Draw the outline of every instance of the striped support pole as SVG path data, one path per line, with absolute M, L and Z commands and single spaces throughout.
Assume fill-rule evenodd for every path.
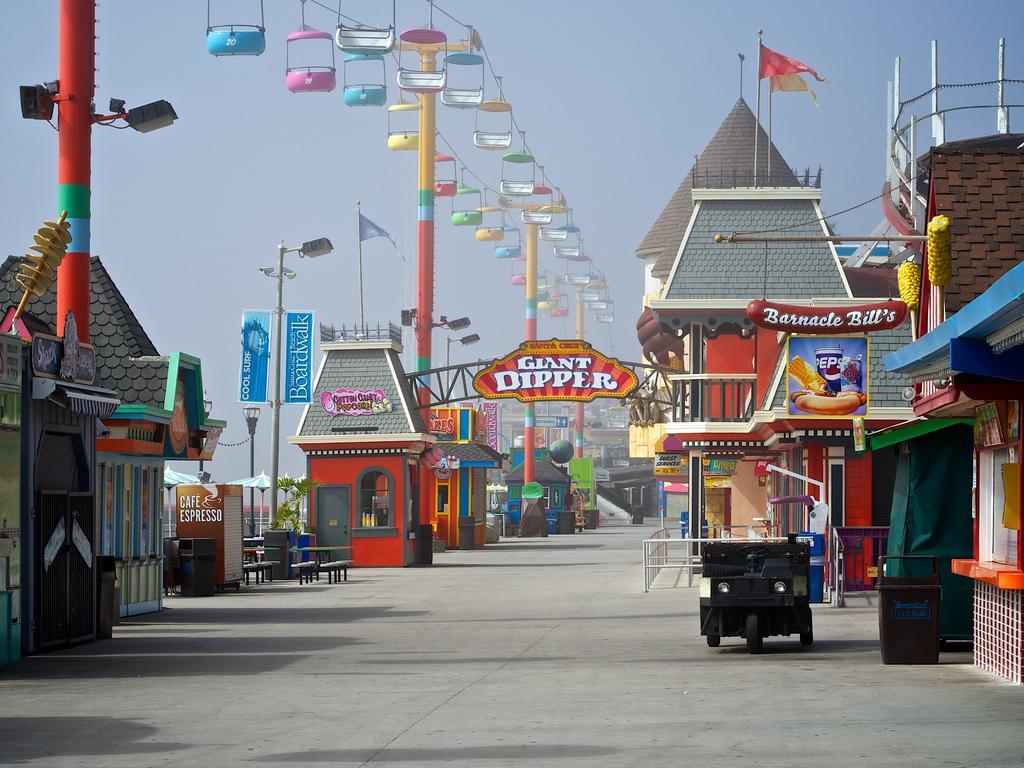
M 58 213 L 66 209 L 71 227 L 72 241 L 57 273 L 57 336 L 63 336 L 66 317 L 69 311 L 74 313 L 80 339 L 88 342 L 90 338 L 89 302 L 91 130 L 93 118 L 91 106 L 95 85 L 94 73 L 95 41 L 95 6 L 93 0 L 60 0 L 60 25 L 58 143 Z
M 527 224 L 526 275 L 526 287 L 525 340 L 534 341 L 537 337 L 537 273 L 539 224 Z M 533 482 L 535 475 L 535 404 L 527 403 L 524 409 L 524 483 Z
M 578 459 L 583 457 L 584 442 L 583 431 L 585 412 L 585 405 L 582 401 L 575 404 L 575 432 L 574 439 L 575 455 Z M 581 289 L 577 287 L 576 310 L 576 337 L 579 341 L 584 339 L 584 304 L 581 297 Z
M 419 127 L 417 217 L 417 320 L 415 330 L 415 369 L 420 372 L 432 368 L 432 334 L 433 326 L 435 234 L 434 209 L 436 106 L 436 93 L 421 93 L 419 99 Z M 434 491 L 432 472 L 421 462 L 419 468 L 418 489 L 419 521 L 421 525 L 430 525 Z M 424 49 L 420 51 L 421 70 L 434 71 L 436 64 L 436 51 Z M 418 394 L 421 403 L 429 403 L 429 393 L 422 387 Z

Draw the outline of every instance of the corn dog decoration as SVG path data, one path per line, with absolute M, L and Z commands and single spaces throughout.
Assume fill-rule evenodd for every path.
M 861 391 L 862 363 L 860 356 L 856 358 L 844 357 L 841 348 L 825 348 L 817 350 L 819 366 L 826 376 L 821 375 L 815 367 L 798 355 L 794 356 L 787 367 L 787 374 L 800 387 L 789 396 L 793 404 L 802 413 L 824 416 L 843 416 L 853 414 L 867 402 L 867 396 Z M 850 388 L 842 388 L 845 380 Z

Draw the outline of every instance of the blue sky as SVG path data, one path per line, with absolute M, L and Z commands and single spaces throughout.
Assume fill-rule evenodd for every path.
M 774 103 L 774 139 L 791 166 L 824 166 L 824 212 L 838 210 L 878 194 L 882 183 L 886 86 L 897 54 L 904 58 L 903 94 L 917 94 L 929 87 L 929 39 L 940 40 L 941 80 L 963 82 L 995 78 L 997 38 L 1020 28 L 1024 11 L 1018 2 L 987 2 L 966 13 L 964 3 L 678 2 L 477 2 L 446 0 L 443 8 L 479 31 L 533 151 L 574 208 L 591 254 L 608 276 L 619 319 L 613 326 L 591 325 L 594 346 L 629 360 L 639 356 L 633 327 L 642 289 L 642 271 L 632 252 L 738 96 L 737 51 L 746 54 L 745 96 L 752 105 L 756 30 L 763 27 L 767 46 L 808 63 L 830 81 L 816 85 L 820 110 L 803 93 L 781 94 Z M 285 35 L 299 25 L 298 0 L 266 0 L 268 47 L 258 58 L 216 59 L 205 53 L 206 2 L 105 2 L 99 7 L 97 105 L 119 96 L 134 105 L 166 97 L 180 116 L 174 127 L 147 135 L 101 128 L 94 129 L 92 243 L 160 350 L 200 354 L 215 415 L 231 421 L 223 440 L 234 443 L 245 435 L 236 400 L 239 311 L 271 305 L 274 286 L 257 269 L 272 263 L 277 241 L 295 243 L 325 234 L 335 242 L 335 254 L 315 261 L 290 261 L 300 276 L 285 287 L 289 307 L 317 310 L 323 322 L 351 322 L 358 317 L 355 259 L 355 200 L 415 258 L 415 155 L 386 150 L 384 110 L 345 108 L 339 94 L 292 94 L 284 89 Z M 5 181 L 0 217 L 0 244 L 6 253 L 21 254 L 40 219 L 53 213 L 56 196 L 56 134 L 44 123 L 20 119 L 16 87 L 57 77 L 57 1 L 7 3 L 0 47 L 0 91 L 8 95 L 0 112 L 0 172 Z M 487 358 L 510 350 L 522 338 L 523 294 L 509 284 L 508 269 L 468 232 L 445 225 L 449 205 L 438 201 L 437 311 L 471 317 L 482 342 L 464 351 Z M 383 239 L 365 243 L 367 320 L 396 320 L 404 300 L 403 262 Z M 472 148 L 473 114 L 439 108 L 439 128 L 473 169 L 496 187 L 497 157 Z M 221 480 L 248 473 L 248 450 L 223 448 L 212 468 Z M 957 118 L 947 129 L 952 138 L 994 132 L 995 114 Z M 836 221 L 840 232 L 858 234 L 877 224 L 881 211 L 873 204 Z M 420 26 L 427 18 L 423 0 L 399 0 L 399 27 Z M 1024 39 L 1007 39 L 1008 76 L 1024 75 Z M 572 334 L 570 321 L 541 319 L 541 336 Z M 306 22 L 331 31 L 335 18 L 310 6 Z M 302 472 L 301 453 L 286 447 L 282 468 Z M 300 409 L 288 405 L 282 419 L 283 433 L 293 432 Z M 374 1 L 345 2 L 352 15 L 365 16 Z M 270 420 L 264 417 L 257 440 L 260 454 L 266 451 Z M 463 30 L 436 13 L 435 23 L 457 37 Z M 443 356 L 444 336 L 438 332 L 433 345 Z M 226 9 L 259 3 L 225 0 Z

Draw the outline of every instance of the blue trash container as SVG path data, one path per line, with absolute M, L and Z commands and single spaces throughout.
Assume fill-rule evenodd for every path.
M 809 603 L 821 603 L 825 601 L 824 592 L 825 534 L 809 532 L 800 532 L 797 537 L 799 541 L 810 543 L 810 562 L 808 571 Z
M 554 535 L 558 533 L 558 513 L 556 512 L 546 511 L 545 513 L 548 535 Z

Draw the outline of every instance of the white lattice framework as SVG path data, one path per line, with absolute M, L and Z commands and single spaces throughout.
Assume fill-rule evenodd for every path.
M 1024 684 L 1024 623 L 1021 618 L 1024 611 L 1024 591 L 1002 589 L 981 581 L 975 581 L 974 598 L 974 660 L 977 667 L 1018 685 Z

